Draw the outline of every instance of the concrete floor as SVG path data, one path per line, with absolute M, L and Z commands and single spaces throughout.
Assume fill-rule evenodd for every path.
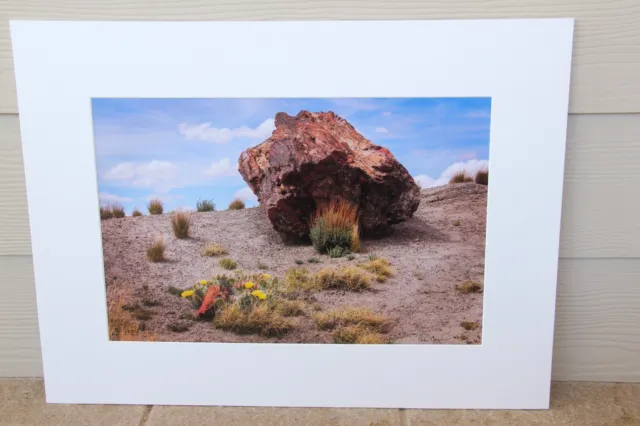
M 173 425 L 252 425 L 301 425 L 396 426 L 435 425 L 548 425 L 640 425 L 640 384 L 576 383 L 562 382 L 553 384 L 551 409 L 542 411 L 411 410 L 263 408 L 210 407 L 78 405 L 45 404 L 42 379 L 0 379 L 0 426 L 33 425 L 62 426 L 93 425 L 117 426 L 121 425 L 142 426 Z

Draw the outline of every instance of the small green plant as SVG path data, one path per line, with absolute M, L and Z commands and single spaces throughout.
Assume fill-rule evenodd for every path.
M 219 265 L 223 268 L 227 270 L 233 270 L 237 268 L 237 262 L 230 258 L 224 258 L 219 261 Z
M 157 199 L 151 199 L 148 204 L 147 207 L 149 214 L 154 215 L 162 214 L 163 212 L 163 204 L 161 200 Z
M 267 265 L 261 262 L 258 262 L 258 266 L 257 264 L 258 269 L 263 270 L 267 270 L 268 268 L 269 270 L 268 265 Z
M 460 226 L 461 223 L 459 219 L 457 221 L 456 219 L 453 223 L 453 226 Z
M 368 255 L 368 260 L 370 261 L 374 261 L 378 259 L 380 257 L 377 254 L 373 253 L 372 253 Z
M 100 206 L 100 216 L 101 220 L 103 220 L 113 218 L 113 213 L 111 209 L 111 206 L 107 205 L 102 205 L 104 206 Z
M 318 258 L 314 257 L 312 257 L 308 259 L 308 263 L 314 264 L 321 263 L 321 262 Z
M 137 217 L 142 216 L 142 214 L 137 208 L 132 211 L 132 217 Z
M 348 254 L 348 250 L 342 247 L 336 246 L 332 247 L 327 249 L 327 255 L 331 258 L 338 258 L 343 257 L 347 252 Z
M 213 257 L 217 256 L 226 255 L 228 254 L 228 251 L 224 248 L 217 244 L 209 246 L 204 249 L 204 255 L 209 257 Z
M 355 259 L 357 257 L 353 254 L 349 254 L 348 256 L 347 254 L 347 259 L 351 261 Z
M 231 210 L 237 210 L 244 209 L 245 207 L 245 202 L 239 199 L 235 199 L 229 204 L 228 209 Z
M 164 240 L 160 237 L 155 240 L 148 246 L 146 251 L 147 259 L 153 262 L 160 262 L 165 260 L 164 256 L 164 252 L 165 248 Z
M 125 216 L 125 212 L 124 208 L 121 204 L 117 203 L 113 203 L 111 207 L 111 210 L 114 218 L 121 218 Z
M 424 272 L 420 271 L 414 271 L 414 273 L 413 274 L 416 279 L 421 281 L 425 279 L 425 275 Z
M 313 245 L 318 253 L 326 253 L 336 248 L 342 249 L 340 256 L 349 252 L 358 252 L 360 248 L 360 244 L 358 218 L 358 209 L 356 205 L 344 200 L 334 200 L 324 205 L 319 206 L 315 213 L 311 218 L 310 223 L 310 231 L 309 235 Z M 333 252 L 337 254 L 338 250 Z
M 190 214 L 186 212 L 179 211 L 171 214 L 171 225 L 175 236 L 180 239 L 184 239 L 189 237 L 189 232 L 191 221 Z
M 180 296 L 183 290 L 180 289 L 174 286 L 170 286 L 167 288 L 167 292 L 175 296 Z
M 478 322 L 474 321 L 464 321 L 460 323 L 460 326 L 466 330 L 470 331 L 478 328 Z
M 215 203 L 211 200 L 198 200 L 196 204 L 196 208 L 197 212 L 208 212 L 215 211 L 216 209 Z
M 482 287 L 479 283 L 472 281 L 466 281 L 466 282 L 456 285 L 456 290 L 461 293 L 465 294 L 472 293 L 478 293 L 482 292 Z
M 301 259 L 297 259 L 294 261 L 297 265 L 301 265 L 304 264 L 304 261 L 300 260 Z
M 477 172 L 475 176 L 475 183 L 483 185 L 488 185 L 488 179 L 489 173 L 488 169 L 484 169 Z
M 449 184 L 462 183 L 469 182 L 473 182 L 473 178 L 466 175 L 467 174 L 463 171 L 459 171 L 450 179 Z

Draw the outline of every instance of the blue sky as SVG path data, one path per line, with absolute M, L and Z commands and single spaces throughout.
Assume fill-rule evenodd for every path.
M 249 207 L 258 204 L 237 170 L 238 157 L 244 149 L 259 144 L 271 135 L 275 113 L 283 111 L 293 116 L 303 109 L 314 112 L 332 111 L 346 119 L 364 136 L 374 143 L 388 148 L 423 188 L 442 185 L 458 170 L 475 171 L 488 165 L 491 98 L 425 98 L 379 99 L 359 98 L 297 99 L 92 99 L 92 105 L 99 193 L 102 203 L 120 202 L 129 213 L 135 206 L 146 214 L 145 207 L 150 198 L 160 198 L 165 204 L 166 211 L 182 208 L 195 208 L 197 199 L 213 199 L 219 210 L 225 209 L 234 198 L 244 199 Z

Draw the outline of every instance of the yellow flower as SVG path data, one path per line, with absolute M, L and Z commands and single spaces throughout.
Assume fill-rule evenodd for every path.
M 202 280 L 198 282 L 200 283 L 199 284 L 203 286 L 207 284 L 209 282 L 206 280 Z
M 251 294 L 261 300 L 265 300 L 267 297 L 265 293 L 260 290 L 254 290 Z
M 185 298 L 194 295 L 194 290 L 186 290 L 181 293 L 181 297 Z
M 250 281 L 249 281 L 244 284 L 244 285 L 246 289 L 250 289 L 254 287 L 254 283 Z
M 264 279 L 270 279 L 271 277 L 271 275 L 266 273 L 262 275 Z

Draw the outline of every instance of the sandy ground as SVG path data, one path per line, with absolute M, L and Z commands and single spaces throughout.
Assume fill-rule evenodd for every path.
M 367 307 L 390 318 L 393 325 L 387 337 L 396 343 L 480 343 L 482 327 L 472 331 L 465 330 L 459 325 L 463 321 L 482 321 L 482 294 L 460 294 L 455 289 L 456 284 L 469 280 L 483 283 L 487 187 L 470 182 L 423 190 L 420 206 L 412 219 L 395 227 L 392 235 L 381 239 L 363 241 L 362 252 L 351 262 L 346 258 L 332 259 L 317 254 L 311 246 L 285 245 L 258 208 L 233 211 L 193 213 L 191 238 L 184 240 L 177 239 L 172 235 L 169 215 L 130 217 L 102 221 L 102 228 L 107 289 L 129 292 L 135 303 L 144 299 L 157 301 L 160 305 L 151 308 L 156 314 L 143 324 L 162 341 L 271 342 L 310 343 L 331 342 L 330 332 L 318 331 L 309 315 L 295 318 L 296 328 L 280 339 L 251 335 L 240 335 L 215 329 L 210 322 L 197 321 L 186 333 L 169 332 L 167 325 L 176 321 L 185 322 L 179 318 L 191 310 L 189 302 L 166 293 L 169 285 L 185 289 L 199 280 L 229 272 L 218 266 L 219 258 L 202 256 L 205 246 L 216 243 L 228 249 L 230 257 L 237 261 L 239 269 L 248 272 L 265 272 L 280 277 L 300 259 L 311 272 L 328 266 L 365 262 L 369 252 L 388 259 L 394 271 L 393 276 L 385 283 L 373 282 L 372 290 L 363 292 L 323 291 L 314 295 L 324 311 L 345 306 Z M 167 245 L 165 252 L 167 262 L 151 263 L 145 257 L 146 245 L 161 234 Z M 322 260 L 321 264 L 308 264 L 305 260 L 315 256 Z M 260 271 L 257 266 L 259 261 L 269 266 L 268 270 Z

